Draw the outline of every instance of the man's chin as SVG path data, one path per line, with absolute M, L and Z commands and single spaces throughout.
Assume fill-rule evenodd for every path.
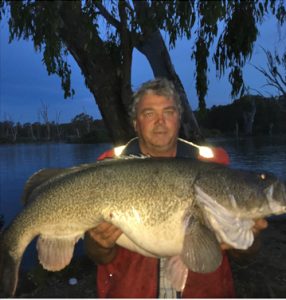
M 170 148 L 170 144 L 168 140 L 168 142 L 164 141 L 157 141 L 153 143 L 153 147 L 157 149 L 158 151 L 162 151 L 163 152 Z

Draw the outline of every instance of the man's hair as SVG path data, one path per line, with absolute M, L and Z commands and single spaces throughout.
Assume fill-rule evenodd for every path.
M 180 118 L 183 110 L 182 106 L 178 92 L 177 92 L 173 83 L 165 78 L 156 78 L 156 79 L 148 81 L 142 84 L 140 88 L 134 93 L 132 99 L 132 103 L 130 112 L 130 116 L 132 121 L 136 119 L 137 109 L 138 104 L 143 97 L 148 94 L 154 94 L 159 96 L 163 96 L 169 99 L 173 99 L 178 110 Z

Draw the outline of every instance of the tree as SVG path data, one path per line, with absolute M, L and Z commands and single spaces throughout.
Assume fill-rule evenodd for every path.
M 63 132 L 63 130 L 61 126 L 60 125 L 60 118 L 61 112 L 57 112 L 56 115 L 56 123 L 55 121 L 57 136 L 59 140 L 60 140 L 62 136 Z
M 51 128 L 49 119 L 48 106 L 46 103 L 42 102 L 42 106 L 39 112 L 43 120 L 46 127 L 46 139 L 49 141 L 51 138 Z
M 220 77 L 226 69 L 230 70 L 229 78 L 233 88 L 232 95 L 244 92 L 242 68 L 251 54 L 258 33 L 257 24 L 263 21 L 263 16 L 268 13 L 274 14 L 281 24 L 285 19 L 284 1 L 265 1 L 261 0 L 249 1 L 170 1 L 128 0 L 112 1 L 7 1 L 1 0 L 1 18 L 9 10 L 10 41 L 17 38 L 32 39 L 36 50 L 43 52 L 43 60 L 49 74 L 55 73 L 60 76 L 65 97 L 71 96 L 74 92 L 70 83 L 71 70 L 66 60 L 68 53 L 72 55 L 80 67 L 87 86 L 93 95 L 113 141 L 117 144 L 127 141 L 134 133 L 128 117 L 128 112 L 131 101 L 131 76 L 132 52 L 135 47 L 146 57 L 156 77 L 162 76 L 172 80 L 180 93 L 184 109 L 182 120 L 182 136 L 195 140 L 202 138 L 199 127 L 190 107 L 184 88 L 172 64 L 167 47 L 161 33 L 163 31 L 169 35 L 169 46 L 174 47 L 178 38 L 185 37 L 190 40 L 190 53 L 196 64 L 196 87 L 199 100 L 199 107 L 202 112 L 206 109 L 205 98 L 208 85 L 207 77 L 209 50 L 212 45 L 216 49 L 213 59 Z M 218 30 L 220 24 L 224 24 L 223 31 Z
M 273 55 L 270 51 L 263 48 L 263 50 L 266 56 L 267 62 L 267 68 L 265 68 L 258 66 L 254 66 L 258 71 L 264 75 L 266 79 L 266 83 L 265 86 L 271 86 L 277 89 L 279 93 L 285 97 L 286 99 L 286 51 L 281 55 L 280 56 L 276 50 L 275 50 Z
M 71 121 L 71 123 L 75 130 L 78 138 L 79 138 L 84 134 L 86 134 L 90 132 L 91 130 L 91 124 L 93 123 L 93 119 L 92 116 L 90 116 L 84 113 L 83 113 L 76 115 Z

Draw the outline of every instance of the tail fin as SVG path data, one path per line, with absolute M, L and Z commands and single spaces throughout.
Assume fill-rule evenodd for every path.
M 19 268 L 21 260 L 21 256 L 16 262 L 9 254 L 7 250 L 6 252 L 3 244 L 0 240 L 0 298 L 13 297 L 15 294 L 17 286 L 18 280 L 18 276 Z

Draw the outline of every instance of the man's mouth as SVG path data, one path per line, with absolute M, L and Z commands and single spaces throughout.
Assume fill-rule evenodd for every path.
M 153 132 L 155 134 L 166 134 L 168 131 L 167 132 L 166 128 L 161 127 L 157 127 Z
M 168 132 L 164 131 L 155 131 L 152 133 L 157 134 L 166 134 Z

